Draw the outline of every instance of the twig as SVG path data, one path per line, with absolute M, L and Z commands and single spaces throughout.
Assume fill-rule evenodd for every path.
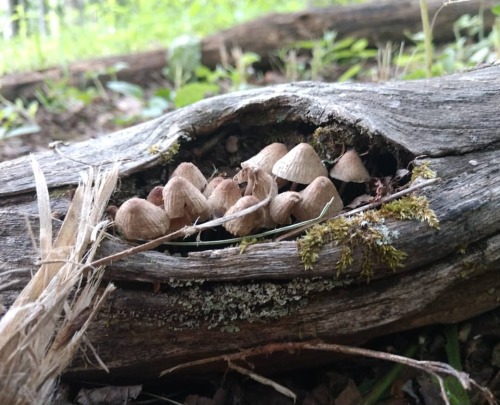
M 106 265 L 110 263 L 141 252 L 153 249 L 168 241 L 182 237 L 184 238 L 211 228 L 221 225 L 226 222 L 246 215 L 256 211 L 270 202 L 271 198 L 271 192 L 267 197 L 259 203 L 240 211 L 226 217 L 218 218 L 198 225 L 186 226 L 179 230 L 148 242 L 100 259 L 93 262 L 88 265 L 90 267 L 96 267 Z
M 249 237 L 254 238 L 261 238 L 283 232 L 288 231 L 306 226 L 310 226 L 318 222 L 324 218 L 334 200 L 334 196 L 324 207 L 319 215 L 315 218 L 290 225 L 274 229 L 257 234 L 253 234 L 248 236 L 235 238 L 212 241 L 181 242 L 165 242 L 164 244 L 168 245 L 181 246 L 198 246 L 211 245 L 228 244 L 241 242 Z
M 495 405 L 494 396 L 488 388 L 481 386 L 471 378 L 467 373 L 459 371 L 445 363 L 433 361 L 422 361 L 398 355 L 367 349 L 343 345 L 317 342 L 288 342 L 286 343 L 274 343 L 245 350 L 235 353 L 211 357 L 181 364 L 163 371 L 160 373 L 160 377 L 178 370 L 200 365 L 223 361 L 228 363 L 238 360 L 244 360 L 249 357 L 261 355 L 268 355 L 276 352 L 308 350 L 325 351 L 357 356 L 361 356 L 379 359 L 398 363 L 410 367 L 415 368 L 434 375 L 438 380 L 441 386 L 441 390 L 445 403 L 449 404 L 444 389 L 444 383 L 441 375 L 452 376 L 456 378 L 465 389 L 471 389 L 471 386 L 477 387 L 490 405 Z
M 248 376 L 252 379 L 264 385 L 270 386 L 274 388 L 278 392 L 292 399 L 295 404 L 297 397 L 295 393 L 289 389 L 271 380 L 252 371 L 242 367 L 228 360 L 228 367 L 244 375 Z
M 376 208 L 387 202 L 394 200 L 410 193 L 419 189 L 424 188 L 433 184 L 439 180 L 439 178 L 435 178 L 420 182 L 420 183 L 398 192 L 392 194 L 377 201 L 355 209 L 328 218 L 329 220 L 341 217 L 345 217 L 354 215 L 371 209 Z M 315 221 L 308 225 L 292 231 L 281 236 L 275 239 L 275 241 L 282 241 L 287 239 L 291 237 L 297 236 L 313 224 L 318 223 L 322 221 L 323 220 Z

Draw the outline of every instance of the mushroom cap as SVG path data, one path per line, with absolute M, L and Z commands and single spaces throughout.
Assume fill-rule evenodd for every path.
M 199 217 L 201 221 L 208 219 L 209 215 L 209 208 L 207 200 L 200 190 L 184 178 L 175 176 L 168 181 L 163 190 L 164 207 L 167 214 L 170 219 L 180 218 L 188 214 L 192 221 Z
M 269 205 L 269 209 L 270 215 L 273 220 L 276 224 L 283 225 L 291 223 L 291 213 L 296 204 L 298 204 L 302 199 L 301 195 L 297 192 L 293 191 L 286 191 L 274 197 L 271 201 Z
M 163 209 L 144 199 L 134 197 L 124 202 L 116 212 L 115 221 L 115 225 L 125 238 L 130 240 L 143 239 L 147 240 L 156 238 L 166 234 L 168 230 L 170 223 L 169 219 L 166 213 Z
M 241 195 L 240 189 L 237 183 L 232 179 L 225 179 L 220 182 L 212 193 L 208 198 L 208 204 L 213 217 L 216 218 L 222 217 L 228 209 L 232 206 L 240 199 Z
M 272 173 L 272 169 L 275 163 L 280 159 L 287 154 L 288 150 L 286 146 L 282 143 L 276 143 L 278 142 L 267 145 L 258 153 L 249 159 L 241 163 L 241 168 L 253 167 L 257 167 L 270 174 Z
M 258 227 L 261 226 L 263 214 L 262 208 L 259 208 L 258 210 L 237 218 L 228 221 L 223 224 L 223 227 L 230 233 L 236 236 L 245 236 L 249 234 Z M 225 212 L 224 218 L 259 203 L 259 199 L 254 196 L 250 195 L 241 198 L 230 208 Z
M 299 193 L 302 198 L 292 209 L 292 215 L 299 221 L 304 221 L 318 217 L 327 203 L 333 198 L 334 199 L 327 212 L 325 217 L 327 218 L 335 215 L 341 211 L 343 207 L 343 203 L 336 189 L 331 180 L 324 176 L 320 176 Z
M 157 206 L 163 207 L 164 206 L 163 195 L 163 186 L 155 186 L 150 192 L 146 198 L 146 200 L 152 203 Z
M 221 176 L 216 176 L 209 181 L 203 192 L 203 195 L 208 199 L 209 197 L 215 189 L 225 178 Z
M 284 156 L 275 163 L 272 169 L 272 173 L 275 175 L 295 183 L 308 184 L 318 177 L 327 175 L 327 171 L 325 167 L 322 163 L 320 157 L 310 145 L 306 143 L 300 143 L 292 149 Z
M 197 188 L 198 190 L 203 191 L 207 184 L 207 180 L 201 172 L 193 163 L 189 162 L 181 162 L 177 167 L 172 173 L 170 179 L 176 176 L 185 178 L 187 180 Z
M 278 194 L 278 187 L 273 177 L 268 173 L 261 169 L 253 167 L 248 167 L 241 170 L 234 176 L 233 180 L 239 185 L 246 183 L 246 187 L 243 195 L 253 195 L 260 200 L 264 200 L 271 192 L 271 197 L 272 197 Z
M 357 152 L 353 149 L 346 151 L 332 168 L 329 173 L 330 177 L 346 182 L 351 182 L 362 183 L 370 180 L 370 176 Z

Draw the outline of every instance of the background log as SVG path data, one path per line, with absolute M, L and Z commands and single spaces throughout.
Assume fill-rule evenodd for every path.
M 261 56 L 263 67 L 268 66 L 278 50 L 301 40 L 320 39 L 325 31 L 336 31 L 340 37 L 350 36 L 367 38 L 372 46 L 384 46 L 387 41 L 395 43 L 408 42 L 407 34 L 421 31 L 421 24 L 419 3 L 413 0 L 376 2 L 348 6 L 306 10 L 301 12 L 285 14 L 272 14 L 204 38 L 201 42 L 201 63 L 211 68 L 221 63 L 221 48 L 230 49 L 237 46 L 245 52 L 255 52 Z M 45 81 L 57 81 L 69 76 L 68 85 L 83 86 L 88 82 L 88 72 L 103 72 L 121 62 L 125 62 L 129 66 L 117 73 L 118 79 L 136 83 L 146 84 L 160 74 L 168 62 L 166 48 L 133 54 L 105 57 L 99 59 L 76 62 L 63 69 L 56 67 L 33 72 L 7 74 L 0 79 L 0 90 L 2 95 L 8 99 L 13 100 L 17 97 L 32 98 L 37 88 Z M 454 40 L 453 23 L 464 14 L 476 15 L 484 7 L 484 29 L 490 29 L 494 21 L 491 11 L 494 0 L 472 0 L 448 5 L 438 13 L 433 32 L 434 43 L 446 43 Z M 427 0 L 429 15 L 433 17 L 443 4 L 442 0 Z M 104 83 L 111 78 L 105 74 L 98 76 Z
M 392 159 L 396 167 L 405 167 L 416 157 L 424 155 L 441 180 L 424 191 L 441 223 L 440 231 L 416 221 L 389 221 L 386 226 L 400 234 L 393 245 L 409 254 L 404 267 L 396 273 L 380 265 L 369 285 L 360 275 L 359 261 L 337 278 L 333 264 L 339 259 L 339 246 L 326 245 L 312 271 L 303 271 L 294 241 L 260 243 L 249 246 L 243 255 L 237 247 L 190 253 L 188 257 L 170 256 L 151 250 L 108 265 L 105 278 L 116 282 L 119 287 L 89 331 L 89 338 L 112 373 L 108 375 L 77 357 L 68 372 L 69 377 L 125 380 L 156 378 L 161 370 L 184 362 L 272 342 L 311 339 L 357 344 L 380 335 L 434 323 L 460 321 L 499 306 L 500 222 L 499 149 L 500 141 L 500 65 L 494 66 L 431 80 L 388 83 L 384 85 L 301 83 L 266 88 L 211 98 L 144 124 L 101 138 L 60 149 L 70 160 L 53 151 L 36 155 L 51 187 L 53 209 L 64 214 L 69 196 L 87 162 L 108 167 L 110 158 L 122 159 L 122 187 L 115 197 L 116 203 L 132 195 L 144 193 L 151 183 L 163 181 L 174 162 L 162 166 L 161 154 L 150 153 L 151 146 L 163 153 L 175 142 L 180 142 L 179 160 L 191 159 L 207 170 L 220 161 L 231 161 L 231 155 L 221 155 L 225 139 L 232 134 L 240 138 L 240 153 L 233 162 L 234 167 L 277 136 L 291 143 L 307 140 L 319 126 L 329 133 L 325 143 L 347 141 L 361 150 L 367 150 L 377 163 Z M 28 157 L 0 164 L 0 218 L 1 230 L 0 273 L 10 272 L 20 283 L 0 292 L 0 300 L 8 307 L 36 267 L 37 253 L 27 232 L 27 218 L 36 236 L 37 220 L 33 181 Z M 102 245 L 101 256 L 124 249 L 129 245 L 113 238 Z M 162 282 L 161 292 L 153 295 L 151 282 Z M 299 361 L 327 359 L 322 354 Z M 193 151 L 210 147 L 204 155 Z

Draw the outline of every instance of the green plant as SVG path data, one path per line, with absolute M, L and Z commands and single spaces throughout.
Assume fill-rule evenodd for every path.
M 39 132 L 41 129 L 36 122 L 36 114 L 38 110 L 38 103 L 34 101 L 26 103 L 18 97 L 13 103 L 0 95 L 0 139 L 2 139 L 31 134 Z
M 271 2 L 263 0 L 243 0 L 236 2 L 232 0 L 194 0 L 190 1 L 182 0 L 129 1 L 101 0 L 97 2 L 84 2 L 83 8 L 77 9 L 69 6 L 61 8 L 58 1 L 46 2 L 48 36 L 42 36 L 36 23 L 38 15 L 35 9 L 37 2 L 22 2 L 12 17 L 19 22 L 19 35 L 6 39 L 0 36 L 0 75 L 12 71 L 26 70 L 58 64 L 65 64 L 74 60 L 113 54 L 122 54 L 164 47 L 181 34 L 192 35 L 202 37 L 217 31 L 270 12 L 285 12 L 298 11 L 306 7 L 306 0 L 278 0 Z
M 43 108 L 49 112 L 54 113 L 60 113 L 68 111 L 75 112 L 90 104 L 99 96 L 98 93 L 94 87 L 89 87 L 82 89 L 68 84 L 69 80 L 68 78 L 63 78 L 65 79 L 47 81 L 43 83 L 40 89 L 35 92 L 35 96 Z
M 158 89 L 152 96 L 147 97 L 141 86 L 129 82 L 112 80 L 106 83 L 106 87 L 113 92 L 135 101 L 135 106 L 129 109 L 125 109 L 126 113 L 118 116 L 115 119 L 115 123 L 122 125 L 127 125 L 140 120 L 154 118 L 164 113 L 169 106 L 170 91 L 164 88 Z
M 298 78 L 303 79 L 319 80 L 332 69 L 341 69 L 345 71 L 339 76 L 338 81 L 345 81 L 351 79 L 361 72 L 364 62 L 377 56 L 377 50 L 368 48 L 368 42 L 365 38 L 358 39 L 349 37 L 338 40 L 336 32 L 330 31 L 326 31 L 321 39 L 309 41 L 301 41 L 297 42 L 291 47 L 279 51 L 278 55 L 285 67 L 285 71 L 290 72 Z M 308 65 L 299 62 L 299 50 L 310 52 L 310 57 Z M 292 67 L 286 65 L 291 63 L 295 66 Z

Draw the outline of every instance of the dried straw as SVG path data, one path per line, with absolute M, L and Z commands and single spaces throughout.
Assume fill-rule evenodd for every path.
M 92 167 L 82 175 L 82 181 L 77 189 L 67 214 L 56 239 L 52 243 L 52 222 L 48 191 L 45 178 L 36 159 L 32 158 L 38 202 L 40 221 L 40 254 L 42 265 L 8 311 L 0 321 L 0 391 L 2 395 L 2 404 L 48 403 L 56 387 L 57 378 L 70 363 L 84 338 L 84 334 L 97 310 L 115 287 L 111 284 L 96 298 L 104 268 L 92 268 L 87 275 L 87 281 L 83 284 L 83 272 L 93 260 L 96 250 L 104 235 L 104 227 L 101 218 L 118 179 L 118 164 L 105 174 Z

